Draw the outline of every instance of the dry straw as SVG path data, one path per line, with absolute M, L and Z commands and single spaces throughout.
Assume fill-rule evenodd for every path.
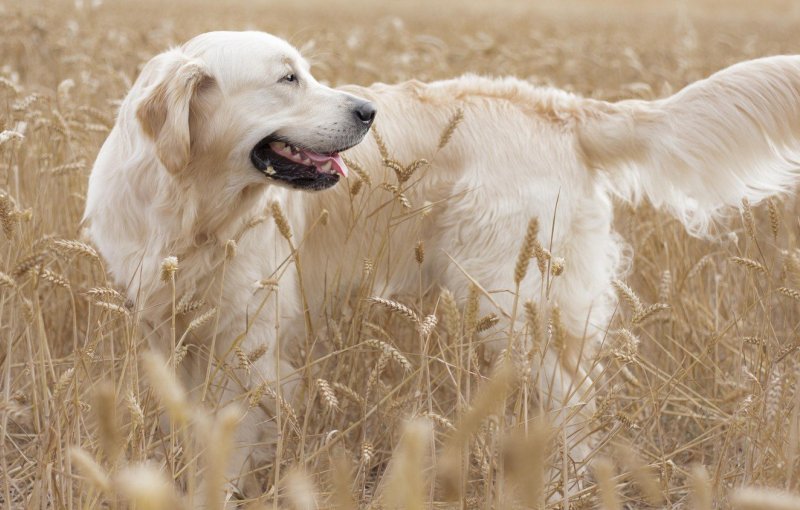
M 602 457 L 594 460 L 592 466 L 594 474 L 596 478 L 600 493 L 601 510 L 621 510 L 622 508 L 616 489 L 616 485 L 614 481 L 614 465 L 608 458 Z
M 541 420 L 535 420 L 526 427 L 519 427 L 503 440 L 503 473 L 525 508 L 540 508 L 544 507 L 546 468 L 553 430 Z
M 184 390 L 169 370 L 163 358 L 151 352 L 147 352 L 142 355 L 143 359 L 143 366 L 148 376 L 151 386 L 162 405 L 167 409 L 171 418 L 178 423 L 184 422 L 189 417 L 189 407 L 186 394 Z
M 800 506 L 800 495 L 794 494 L 780 490 L 761 488 L 741 488 L 735 490 L 731 499 L 731 505 L 736 510 L 797 510 Z
M 107 458 L 112 461 L 114 461 L 122 443 L 117 416 L 116 408 L 115 391 L 113 385 L 107 381 L 98 385 L 95 391 L 95 412 L 97 417 L 99 433 L 102 449 L 105 453 Z
M 691 470 L 690 478 L 691 492 L 691 498 L 694 510 L 712 510 L 713 506 L 713 500 L 708 472 L 703 465 L 695 465 Z
M 425 474 L 428 453 L 431 445 L 432 426 L 430 421 L 423 419 L 418 419 L 408 423 L 404 428 L 403 436 L 392 458 L 392 463 L 389 467 L 385 501 L 389 508 L 402 508 L 408 510 L 424 510 L 428 507 L 425 502 L 426 486 Z
M 135 508 L 145 510 L 172 510 L 180 506 L 180 499 L 171 483 L 165 476 L 162 470 L 152 464 L 134 464 L 124 468 L 115 478 L 114 485 L 117 492 Z
M 77 466 L 78 469 L 95 488 L 102 491 L 109 491 L 111 487 L 111 482 L 105 470 L 84 450 L 78 447 L 71 447 L 68 452 L 73 465 Z
M 226 482 L 225 474 L 227 461 L 234 446 L 233 439 L 236 428 L 243 415 L 242 411 L 237 406 L 233 405 L 220 410 L 209 425 L 209 419 L 204 417 L 200 421 L 199 431 L 206 436 L 204 456 L 205 469 L 203 473 L 203 488 L 205 492 L 205 502 L 207 508 L 225 508 L 223 488 Z
M 300 469 L 294 469 L 288 475 L 286 481 L 286 491 L 290 505 L 293 510 L 315 510 L 319 507 L 318 502 L 318 498 L 314 484 L 310 478 Z
M 219 420 L 231 400 L 253 406 L 250 416 L 266 427 L 278 420 L 284 428 L 279 434 L 256 439 L 276 442 L 257 454 L 275 455 L 275 461 L 249 467 L 269 493 L 256 490 L 240 507 L 337 507 L 343 510 L 425 506 L 425 508 L 588 508 L 598 504 L 601 490 L 590 468 L 597 457 L 615 458 L 620 474 L 609 478 L 625 507 L 798 508 L 798 429 L 795 338 L 800 291 L 800 247 L 792 220 L 797 209 L 796 198 L 741 204 L 741 221 L 719 220 L 711 242 L 688 236 L 675 221 L 649 207 L 619 208 L 615 227 L 632 246 L 630 279 L 619 292 L 623 312 L 604 325 L 592 317 L 570 317 L 572 338 L 549 310 L 575 283 L 564 279 L 580 259 L 563 249 L 566 233 L 554 222 L 552 254 L 537 241 L 527 244 L 523 283 L 531 279 L 531 249 L 544 284 L 522 289 L 513 339 L 497 321 L 514 289 L 515 266 L 506 275 L 510 286 L 469 287 L 480 274 L 462 274 L 454 266 L 446 278 L 455 294 L 437 288 L 438 271 L 413 271 L 412 292 L 399 294 L 389 281 L 410 264 L 417 270 L 442 258 L 426 237 L 424 246 L 396 245 L 398 232 L 424 239 L 432 216 L 482 189 L 463 189 L 448 177 L 445 158 L 468 156 L 463 150 L 503 151 L 503 143 L 467 141 L 468 128 L 492 134 L 493 126 L 472 126 L 475 110 L 496 104 L 499 113 L 574 129 L 569 118 L 561 116 L 559 99 L 537 100 L 537 90 L 509 81 L 470 87 L 468 91 L 411 82 L 398 89 L 397 105 L 410 105 L 408 118 L 394 126 L 383 103 L 376 129 L 346 162 L 352 173 L 349 181 L 317 196 L 331 212 L 291 227 L 293 201 L 309 197 L 289 192 L 278 215 L 268 209 L 250 211 L 219 234 L 218 259 L 239 260 L 249 239 L 274 233 L 313 246 L 326 221 L 342 232 L 367 232 L 356 258 L 314 270 L 324 278 L 326 292 L 309 298 L 307 308 L 283 295 L 278 299 L 278 267 L 251 274 L 253 285 L 238 306 L 244 321 L 217 316 L 221 272 L 204 282 L 193 282 L 185 267 L 169 271 L 163 288 L 111 285 L 96 249 L 78 236 L 86 198 L 86 175 L 134 77 L 135 60 L 164 51 L 164 41 L 181 37 L 171 29 L 153 31 L 154 11 L 136 10 L 123 38 L 99 28 L 120 18 L 120 10 L 103 9 L 103 22 L 96 26 L 87 3 L 66 29 L 60 13 L 24 1 L 0 13 L 6 43 L 1 49 L 0 104 L 7 106 L 0 122 L 0 225 L 4 254 L 1 274 L 2 371 L 0 499 L 9 508 L 170 508 L 201 506 L 197 495 L 216 486 L 209 504 L 218 508 L 226 492 L 237 493 L 247 485 L 220 487 L 219 469 L 229 457 L 234 420 Z M 649 6 L 636 26 L 597 23 L 599 6 L 564 15 L 537 13 L 537 31 L 525 30 L 527 17 L 498 10 L 490 21 L 465 3 L 450 28 L 430 35 L 412 14 L 404 23 L 377 22 L 377 14 L 361 8 L 358 25 L 332 23 L 313 34 L 318 46 L 338 47 L 336 65 L 321 65 L 318 77 L 331 83 L 367 83 L 384 74 L 389 81 L 495 71 L 501 61 L 504 75 L 545 78 L 597 99 L 665 96 L 701 75 L 709 75 L 736 58 L 793 51 L 797 16 L 787 12 L 776 25 L 765 17 L 756 32 L 752 14 L 760 6 L 734 5 L 728 31 L 755 34 L 746 51 L 721 52 L 719 19 L 701 9 L 692 12 L 691 23 L 663 28 L 682 41 L 666 59 L 683 65 L 665 67 L 653 50 L 648 18 L 662 18 L 667 6 Z M 540 434 L 540 415 L 556 416 L 559 409 L 547 405 L 547 385 L 560 383 L 542 352 L 549 341 L 576 377 L 566 411 L 572 418 Z M 258 332 L 266 322 L 269 337 L 286 338 L 293 308 L 300 306 L 320 325 L 298 342 L 282 342 L 281 361 L 294 367 L 280 381 L 271 380 L 272 355 Z M 218 317 L 218 343 L 233 340 L 239 349 L 216 348 L 204 403 L 215 410 L 216 421 L 172 376 L 198 366 L 205 369 L 210 353 L 204 337 Z M 436 427 L 420 457 L 400 439 L 409 416 L 424 416 Z M 396 127 L 417 117 L 410 111 L 439 122 L 421 145 L 398 138 Z M 184 342 L 162 343 L 161 369 L 149 368 L 142 353 L 174 323 Z M 242 11 L 209 3 L 207 14 L 231 26 L 242 26 Z M 290 502 L 287 470 L 302 462 L 305 483 Z M 507 385 L 494 383 L 493 367 L 505 355 L 515 364 Z M 710 468 L 703 484 L 680 461 L 702 459 Z M 275 22 L 290 34 L 304 16 L 275 12 Z M 20 51 L 30 46 L 32 32 L 46 34 L 37 51 Z M 614 70 L 582 65 L 588 52 Z M 295 401 L 276 392 L 281 384 L 295 385 Z M 521 168 L 514 175 L 535 177 L 546 168 Z M 160 306 L 169 311 L 156 320 L 139 321 Z M 387 296 L 393 305 L 364 302 L 371 295 Z M 548 212 L 566 220 L 564 202 Z M 392 502 L 388 490 L 392 484 L 405 490 Z M 632 452 L 618 452 L 616 444 L 639 444 Z M 181 27 L 181 32 L 199 31 L 196 19 Z M 597 394 L 593 421 L 583 419 Z M 593 346 L 601 341 L 603 358 L 595 361 Z M 705 52 L 691 49 L 700 33 Z M 163 426 L 177 411 L 179 426 Z M 344 195 L 346 210 L 330 207 Z M 214 480 L 207 487 L 200 484 L 205 472 Z M 758 445 L 742 456 L 739 445 Z M 551 174 L 569 187 L 567 174 Z M 497 168 L 478 169 L 490 179 Z M 520 38 L 503 37 L 510 26 Z M 448 252 L 460 264 L 463 252 Z
M 622 461 L 631 474 L 634 481 L 646 500 L 650 505 L 657 506 L 663 504 L 663 496 L 655 469 L 645 464 L 631 446 L 626 444 L 622 444 L 617 448 L 618 456 Z

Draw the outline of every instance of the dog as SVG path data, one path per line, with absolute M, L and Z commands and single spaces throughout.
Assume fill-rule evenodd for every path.
M 292 392 L 287 376 L 293 369 L 281 353 L 322 327 L 326 296 L 356 288 L 364 276 L 360 262 L 365 257 L 374 262 L 375 287 L 385 297 L 417 295 L 420 275 L 432 290 L 447 289 L 462 301 L 473 287 L 481 290 L 480 313 L 496 312 L 504 332 L 525 329 L 515 305 L 527 300 L 558 307 L 560 320 L 577 356 L 570 368 L 551 345 L 533 377 L 555 412 L 568 427 L 579 427 L 580 416 L 565 409 L 591 413 L 593 373 L 586 362 L 607 330 L 618 300 L 611 282 L 626 272 L 625 244 L 612 228 L 614 199 L 637 203 L 644 199 L 676 216 L 692 234 L 702 235 L 724 208 L 792 190 L 800 159 L 800 56 L 777 56 L 736 64 L 661 100 L 604 102 L 510 78 L 497 79 L 468 75 L 448 81 L 330 88 L 315 81 L 301 55 L 285 41 L 261 32 L 211 32 L 155 57 L 145 66 L 121 106 L 115 126 L 100 151 L 90 176 L 84 220 L 88 236 L 100 251 L 114 280 L 134 302 L 152 345 L 170 352 L 174 295 L 201 299 L 217 310 L 215 319 L 191 331 L 194 343 L 223 360 L 235 347 L 266 350 L 233 384 L 221 384 L 220 402 L 232 401 L 266 381 Z M 563 261 L 563 273 L 556 277 L 537 270 L 514 274 L 526 226 L 533 217 L 542 228 L 530 232 L 552 261 Z M 227 476 L 241 487 L 249 486 L 243 475 L 268 455 L 243 446 L 234 453 Z M 262 443 L 268 417 L 256 408 L 246 415 L 237 432 L 238 445 Z M 161 280 L 162 262 L 173 255 L 180 261 L 174 290 Z M 359 179 L 373 184 L 357 196 L 342 182 L 349 174 L 343 151 Z M 195 385 L 209 387 L 208 360 L 186 370 Z M 417 242 L 424 243 L 427 255 L 420 266 L 409 253 Z M 279 276 L 279 293 L 266 298 L 260 288 Z M 417 166 L 413 175 L 401 175 L 388 160 Z M 376 136 L 365 137 L 379 111 Z M 277 221 L 261 221 L 265 210 Z M 395 206 L 400 195 L 410 208 Z M 453 126 L 445 141 L 441 130 Z

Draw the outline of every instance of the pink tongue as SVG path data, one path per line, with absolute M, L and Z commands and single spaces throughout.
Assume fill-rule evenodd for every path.
M 346 178 L 348 174 L 348 168 L 338 153 L 333 155 L 324 155 L 303 149 L 300 149 L 301 154 L 309 158 L 318 169 L 327 162 L 331 161 L 331 168 L 337 173 Z

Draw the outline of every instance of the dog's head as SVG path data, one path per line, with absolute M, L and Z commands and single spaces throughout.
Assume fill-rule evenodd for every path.
M 370 102 L 320 84 L 309 72 L 309 65 L 291 45 L 279 38 L 260 32 L 212 32 L 198 36 L 180 47 L 157 56 L 145 67 L 140 78 L 142 90 L 141 98 L 135 106 L 136 116 L 144 132 L 152 141 L 159 160 L 170 173 L 178 175 L 193 171 L 206 174 L 192 179 L 224 180 L 225 189 L 243 189 L 255 184 L 272 183 L 303 190 L 321 190 L 336 184 L 341 176 L 346 176 L 347 169 L 339 153 L 359 143 L 368 131 L 377 111 Z

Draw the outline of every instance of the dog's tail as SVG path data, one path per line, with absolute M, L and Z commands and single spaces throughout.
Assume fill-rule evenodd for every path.
M 612 192 L 633 202 L 647 197 L 654 205 L 668 209 L 693 233 L 702 234 L 722 206 L 740 204 L 744 197 L 754 203 L 771 195 L 788 191 L 800 175 L 800 56 L 776 56 L 736 64 L 690 86 L 663 100 L 608 103 L 589 100 L 588 117 L 578 128 L 578 144 L 587 165 L 602 172 Z

